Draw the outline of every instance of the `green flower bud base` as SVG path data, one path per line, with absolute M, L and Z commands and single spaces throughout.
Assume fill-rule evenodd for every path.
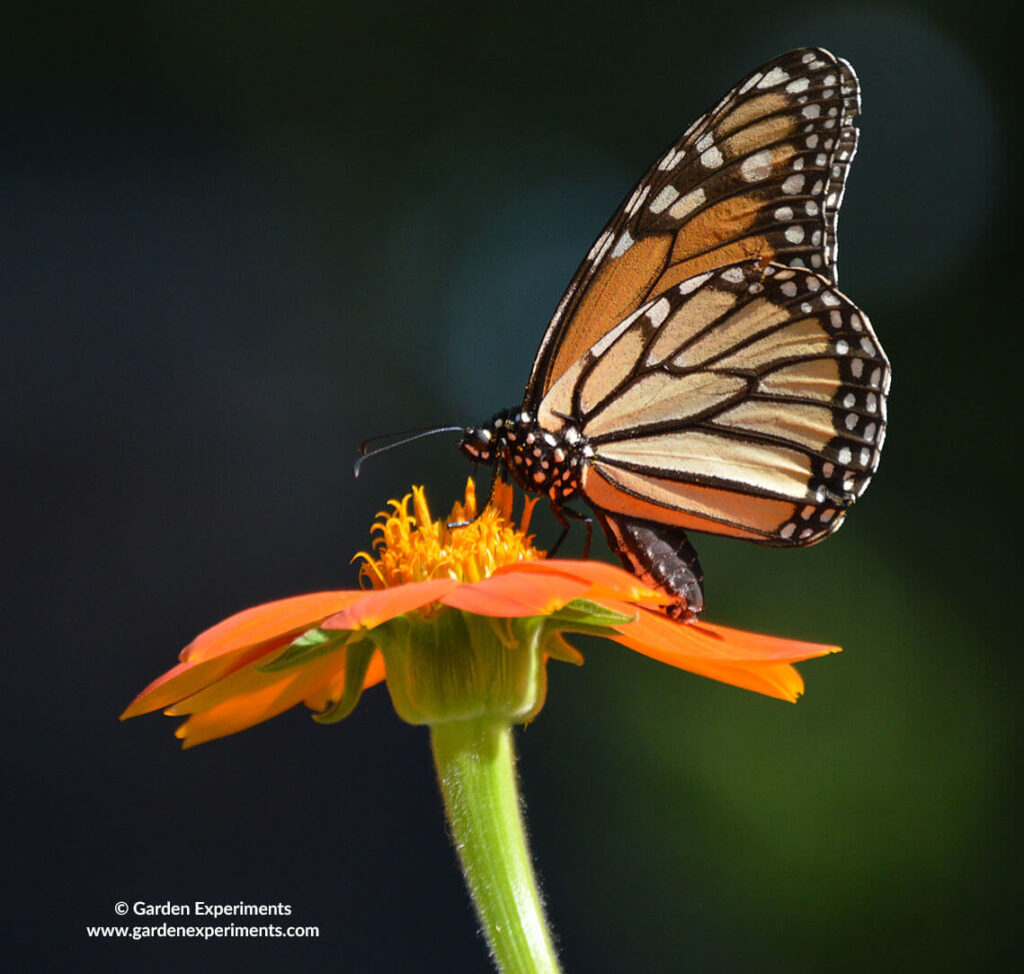
M 522 724 L 530 720 L 542 707 L 546 691 L 546 672 L 541 644 L 545 620 L 538 618 L 496 619 L 442 607 L 429 621 L 410 617 L 396 619 L 373 632 L 384 654 L 387 673 L 387 685 L 397 714 L 408 723 L 435 725 L 446 722 L 494 718 Z

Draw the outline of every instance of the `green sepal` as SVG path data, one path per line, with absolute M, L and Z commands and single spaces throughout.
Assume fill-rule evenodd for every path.
M 570 631 L 605 636 L 614 634 L 614 627 L 634 620 L 635 616 L 621 613 L 608 608 L 602 604 L 585 599 L 576 599 L 566 605 L 546 618 L 545 625 L 548 630 Z
M 276 672 L 304 664 L 338 649 L 344 648 L 354 635 L 352 630 L 326 630 L 315 628 L 306 631 L 298 637 L 279 655 L 264 663 L 257 664 L 255 668 L 263 672 Z
M 351 713 L 360 699 L 367 670 L 376 647 L 369 639 L 350 643 L 346 650 L 344 687 L 341 697 L 323 711 L 312 716 L 315 721 L 322 724 L 332 724 L 340 721 Z
M 584 658 L 581 652 L 567 642 L 559 631 L 545 631 L 542 640 L 542 649 L 550 658 L 580 666 L 584 664 Z

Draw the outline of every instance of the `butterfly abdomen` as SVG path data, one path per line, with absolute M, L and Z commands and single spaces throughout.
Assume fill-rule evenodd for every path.
M 691 618 L 704 609 L 703 573 L 696 552 L 682 529 L 674 526 L 620 514 L 597 512 L 610 546 L 618 555 L 624 566 L 652 588 L 663 591 L 672 598 L 665 611 L 677 619 Z

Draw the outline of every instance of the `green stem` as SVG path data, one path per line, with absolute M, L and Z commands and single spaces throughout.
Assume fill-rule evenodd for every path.
M 556 974 L 559 970 L 530 861 L 518 794 L 510 723 L 501 720 L 481 719 L 434 724 L 431 728 L 432 747 L 452 835 L 476 909 L 499 970 L 505 974 Z

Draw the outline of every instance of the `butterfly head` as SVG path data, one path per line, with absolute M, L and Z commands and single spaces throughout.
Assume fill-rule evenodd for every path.
M 481 426 L 465 428 L 458 445 L 461 452 L 472 462 L 479 463 L 492 464 L 501 454 L 506 442 L 507 433 L 514 410 L 506 409 L 496 414 Z

